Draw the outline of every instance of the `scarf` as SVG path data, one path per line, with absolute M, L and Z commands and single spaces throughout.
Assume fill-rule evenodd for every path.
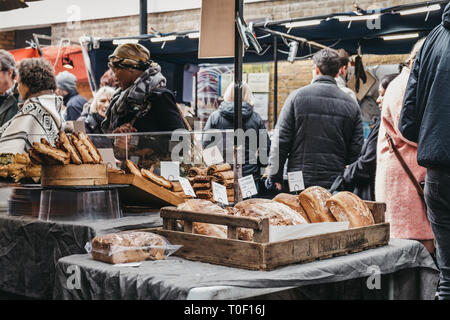
M 147 99 L 154 90 L 166 86 L 166 78 L 162 75 L 160 66 L 156 63 L 152 63 L 150 67 L 146 70 L 143 73 L 130 87 L 124 90 L 119 89 L 112 98 L 106 114 L 105 120 L 102 122 L 101 127 L 104 133 L 110 133 L 119 126 L 119 121 L 125 117 L 133 119 L 129 122 L 133 124 L 135 120 L 143 117 L 148 113 L 151 108 L 151 104 Z

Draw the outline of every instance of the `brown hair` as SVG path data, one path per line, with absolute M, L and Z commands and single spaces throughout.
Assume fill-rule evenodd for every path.
M 42 58 L 29 58 L 23 60 L 19 62 L 18 67 L 19 81 L 27 86 L 29 90 L 29 95 L 34 94 L 42 91 L 49 90 L 56 90 L 56 84 L 53 67 L 51 66 L 49 62 Z

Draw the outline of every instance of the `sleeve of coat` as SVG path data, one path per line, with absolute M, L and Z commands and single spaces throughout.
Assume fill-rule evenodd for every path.
M 278 122 L 274 131 L 273 138 L 271 144 L 269 162 L 269 176 L 271 181 L 276 182 L 282 182 L 283 178 L 283 170 L 285 162 L 289 155 L 289 151 L 291 147 L 295 133 L 295 123 L 294 100 L 297 92 L 293 92 L 287 99 L 281 111 Z
M 419 111 L 419 106 L 417 106 L 417 93 L 418 77 L 420 66 L 420 51 L 417 56 L 412 70 L 411 71 L 406 89 L 401 112 L 398 125 L 399 130 L 404 137 L 409 140 L 417 143 L 418 141 L 419 130 L 421 125 L 422 120 L 422 116 Z
M 359 108 L 358 106 L 358 111 L 354 121 L 353 131 L 353 135 L 351 141 L 349 149 L 349 154 L 348 158 L 350 164 L 357 160 L 359 156 L 364 142 L 364 138 L 362 124 L 362 120 L 361 113 Z
M 375 172 L 376 166 L 377 146 L 377 142 L 378 134 L 370 134 L 367 143 L 366 148 L 364 153 L 360 154 L 359 158 L 345 169 L 343 176 L 345 183 L 354 186 L 360 181 L 370 180 L 372 177 L 371 173 Z M 378 125 L 371 130 L 377 130 L 378 132 L 379 125 Z

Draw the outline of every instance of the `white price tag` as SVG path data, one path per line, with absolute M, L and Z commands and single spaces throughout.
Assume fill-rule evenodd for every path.
M 208 148 L 203 150 L 203 158 L 206 165 L 209 166 L 216 164 L 223 163 L 224 161 L 221 153 L 217 146 L 213 146 L 215 147 Z
M 196 197 L 195 193 L 188 179 L 182 177 L 178 177 L 178 181 L 179 181 L 185 194 L 194 197 Z
M 104 164 L 106 164 L 110 167 L 116 169 L 117 169 L 116 160 L 114 153 L 112 148 L 99 148 L 98 150 L 102 158 Z
M 228 205 L 228 199 L 226 187 L 222 185 L 215 182 L 212 182 L 213 197 L 216 202 L 218 202 Z
M 252 175 L 249 175 L 238 180 L 242 195 L 243 198 L 248 198 L 258 193 L 256 187 L 256 185 L 254 179 Z
M 289 188 L 290 192 L 297 191 L 299 191 L 305 189 L 302 171 L 297 171 L 295 172 L 288 172 L 288 178 Z
M 86 133 L 85 128 L 85 123 L 84 121 L 80 121 L 76 120 L 78 121 L 73 121 L 73 128 L 74 132 L 78 133 L 79 132 Z
M 171 181 L 175 181 L 178 180 L 179 176 L 180 168 L 180 162 L 162 161 L 160 163 L 161 172 L 161 176 Z

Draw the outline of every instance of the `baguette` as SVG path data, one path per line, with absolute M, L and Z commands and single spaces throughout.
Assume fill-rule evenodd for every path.
M 76 134 L 72 134 L 70 137 L 71 141 L 76 148 L 79 153 L 84 164 L 95 164 L 96 162 L 89 152 L 89 150 L 86 145 L 85 146 L 83 142 L 81 139 L 80 140 Z
M 64 150 L 70 154 L 70 158 L 72 163 L 77 164 L 81 164 L 83 163 L 80 155 L 65 133 L 61 130 L 59 133 L 59 138 L 58 143 L 60 146 L 60 148 Z
M 151 172 L 150 171 L 145 169 L 141 169 L 141 172 L 142 176 L 146 178 L 152 182 L 160 186 L 170 190 L 171 188 L 172 190 L 172 183 L 164 178 Z
M 126 165 L 127 171 L 128 171 L 132 174 L 143 177 L 142 176 L 141 172 L 138 167 L 135 163 L 128 159 L 126 161 Z
M 34 150 L 40 155 L 44 155 L 44 156 L 54 160 L 59 164 L 65 165 L 70 163 L 70 155 L 64 151 L 43 143 L 35 142 L 34 141 L 33 146 Z
M 78 135 L 78 137 L 83 143 L 87 148 L 91 156 L 94 160 L 96 164 L 101 164 L 102 162 L 102 158 L 99 152 L 88 136 L 84 133 L 83 132 L 79 132 Z

